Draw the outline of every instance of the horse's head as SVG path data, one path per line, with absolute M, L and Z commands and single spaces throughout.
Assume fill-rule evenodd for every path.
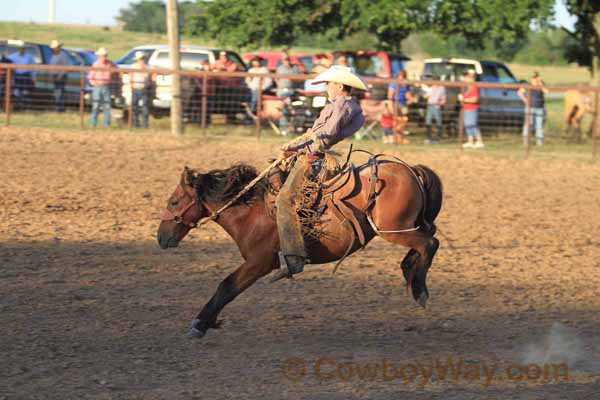
M 201 203 L 199 196 L 198 191 L 203 175 L 196 171 L 185 167 L 179 184 L 169 199 L 166 208 L 162 213 L 157 235 L 157 239 L 161 248 L 177 247 L 179 243 L 186 235 L 190 230 L 196 227 L 199 220 L 205 217 L 209 216 L 209 212 Z

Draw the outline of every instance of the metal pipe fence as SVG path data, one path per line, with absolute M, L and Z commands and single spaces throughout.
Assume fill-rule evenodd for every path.
M 6 126 L 14 122 L 14 117 L 42 112 L 63 114 L 81 128 L 90 125 L 117 125 L 131 129 L 148 126 L 150 117 L 155 123 L 164 117 L 169 118 L 173 74 L 181 76 L 183 117 L 188 126 L 196 125 L 205 135 L 211 126 L 222 124 L 246 124 L 259 139 L 264 129 L 269 129 L 280 135 L 300 134 L 310 127 L 327 101 L 323 86 L 311 84 L 315 75 L 285 74 L 252 74 L 244 72 L 224 72 L 189 70 L 176 71 L 169 69 L 149 67 L 143 70 L 130 68 L 102 68 L 67 66 L 0 64 L 0 101 Z M 475 82 L 480 91 L 479 124 L 485 135 L 512 132 L 522 139 L 525 157 L 529 155 L 533 136 L 540 143 L 541 128 L 558 133 L 575 142 L 582 140 L 582 121 L 588 120 L 589 129 L 586 136 L 591 142 L 592 156 L 597 157 L 599 87 L 555 85 L 544 86 L 546 103 L 542 111 L 531 104 L 532 93 L 541 88 L 527 84 Z M 430 122 L 427 116 L 427 95 L 434 85 L 444 86 L 448 102 L 441 108 L 441 130 L 443 140 L 452 143 L 456 142 L 462 150 L 465 133 L 463 108 L 457 97 L 469 86 L 464 82 L 365 78 L 370 90 L 359 97 L 367 121 L 357 136 L 379 140 L 382 130 L 380 124 L 389 108 L 384 107 L 390 84 L 409 86 L 414 102 L 409 104 L 400 104 L 399 96 L 395 96 L 390 103 L 394 129 L 399 136 L 411 132 L 437 131 L 438 123 Z M 91 82 L 88 78 L 89 71 L 105 71 L 105 80 Z M 524 102 L 518 95 L 519 90 L 527 95 Z

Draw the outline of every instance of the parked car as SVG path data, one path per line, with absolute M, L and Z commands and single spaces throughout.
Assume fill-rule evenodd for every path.
M 66 48 L 64 50 L 68 52 L 75 59 L 80 62 L 80 65 L 89 66 L 93 65 L 93 64 L 98 58 L 93 50 L 76 49 Z
M 464 73 L 469 70 L 475 70 L 478 82 L 501 83 L 515 84 L 519 82 L 511 71 L 505 64 L 496 61 L 455 58 L 434 58 L 425 60 L 421 79 L 429 79 L 436 75 L 441 81 L 460 81 Z M 480 88 L 480 103 L 479 122 L 482 127 L 522 127 L 524 120 L 524 107 L 515 89 Z M 457 99 L 460 88 L 456 87 L 447 87 L 447 101 L 443 113 L 444 124 L 453 135 L 457 130 L 458 116 L 461 106 Z M 420 99 L 421 111 L 425 108 L 425 99 L 421 92 Z M 424 116 L 424 110 L 420 113 Z
M 211 65 L 215 63 L 221 51 L 225 51 L 228 58 L 236 64 L 241 71 L 246 71 L 247 67 L 237 53 L 226 50 L 197 46 L 185 45 L 180 47 L 180 62 L 182 70 L 200 70 L 203 62 L 208 61 Z M 135 61 L 135 54 L 139 51 L 144 53 L 149 67 L 170 69 L 171 65 L 169 47 L 165 45 L 151 45 L 133 48 L 116 62 L 120 68 L 129 68 Z M 243 79 L 239 77 L 239 82 L 235 84 L 236 94 L 227 93 L 220 91 L 220 87 L 217 83 L 217 93 L 212 100 L 216 104 L 226 104 L 228 107 L 213 107 L 214 113 L 220 113 L 232 117 L 245 111 L 241 104 L 250 100 L 250 92 Z M 151 108 L 151 113 L 156 117 L 166 115 L 170 112 L 172 75 L 157 74 L 153 82 Z M 192 109 L 200 106 L 200 87 L 196 78 L 183 76 L 181 80 L 183 105 L 185 114 L 195 114 Z M 131 89 L 129 83 L 129 75 L 125 73 L 122 76 L 122 96 L 124 106 L 128 107 L 131 101 Z
M 36 107 L 45 107 L 49 108 L 54 107 L 53 86 L 52 72 L 39 70 L 33 72 L 33 83 L 31 96 L 32 104 Z M 37 65 L 49 64 L 52 55 L 52 51 L 49 45 L 18 40 L 0 40 L 0 54 L 8 55 L 18 52 L 20 46 L 24 46 L 27 53 L 31 54 Z M 65 104 L 70 105 L 75 105 L 79 104 L 80 92 L 80 72 L 68 72 L 65 90 Z M 65 53 L 70 66 L 77 66 L 82 64 L 69 52 L 64 49 L 60 50 Z M 5 97 L 3 91 L 0 96 Z

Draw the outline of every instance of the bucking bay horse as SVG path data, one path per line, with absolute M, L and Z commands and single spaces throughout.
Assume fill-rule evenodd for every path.
M 423 165 L 411 166 L 393 156 L 370 154 L 369 161 L 357 167 L 349 161 L 334 177 L 320 183 L 315 208 L 322 215 L 319 235 L 306 242 L 310 264 L 320 264 L 341 260 L 363 247 L 377 235 L 389 242 L 407 247 L 409 250 L 400 264 L 406 283 L 416 301 L 424 307 L 429 297 L 426 281 L 427 273 L 439 245 L 434 222 L 442 206 L 442 184 L 435 172 Z M 280 266 L 278 232 L 273 210 L 276 193 L 286 175 L 281 168 L 272 168 L 273 173 L 262 178 L 254 167 L 244 164 L 240 164 L 224 169 L 217 169 L 203 173 L 186 167 L 175 190 L 168 200 L 167 208 L 163 211 L 157 237 L 160 246 L 164 249 L 177 246 L 190 230 L 207 221 L 215 221 L 236 241 L 244 262 L 220 283 L 215 293 L 193 321 L 187 336 L 203 337 L 209 328 L 219 328 L 218 315 L 224 307 L 255 282 Z M 253 181 L 251 189 L 246 188 Z

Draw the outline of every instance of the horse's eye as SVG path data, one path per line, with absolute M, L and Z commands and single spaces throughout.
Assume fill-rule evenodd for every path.
M 179 204 L 179 200 L 178 199 L 174 199 L 176 200 L 173 200 L 170 202 L 171 206 L 175 207 Z

